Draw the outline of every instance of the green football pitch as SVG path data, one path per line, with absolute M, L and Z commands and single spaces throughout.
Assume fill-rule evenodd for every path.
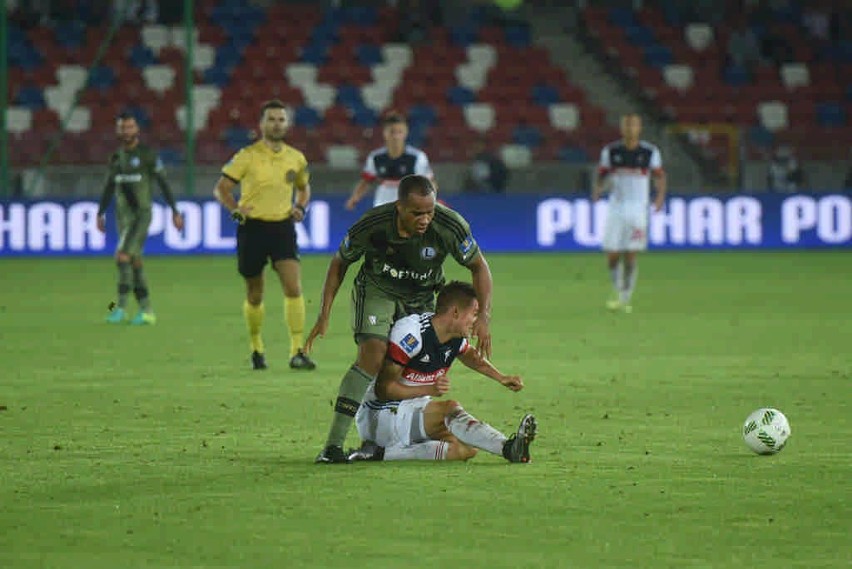
M 848 567 L 852 562 L 852 398 L 852 324 L 852 267 L 849 251 L 805 253 L 650 253 L 642 257 L 633 315 L 606 313 L 608 278 L 601 255 L 492 255 L 490 260 L 495 280 L 493 323 L 495 365 L 525 378 L 526 388 L 517 395 L 457 364 L 451 392 L 471 413 L 508 433 L 525 412 L 535 412 L 540 426 L 530 465 L 511 465 L 484 452 L 468 463 L 377 463 L 335 466 L 312 464 L 323 443 L 339 380 L 355 354 L 348 328 L 349 276 L 335 304 L 331 330 L 313 352 L 319 368 L 310 374 L 289 371 L 281 289 L 268 278 L 265 333 L 269 371 L 251 372 L 241 308 L 243 289 L 231 257 L 150 258 L 146 267 L 159 322 L 152 328 L 110 327 L 102 321 L 114 293 L 114 266 L 109 259 L 1 260 L 0 284 L 0 567 L 101 568 L 160 567 L 483 567 L 739 567 Z M 782 454 L 754 456 L 741 441 L 741 426 L 748 413 L 764 405 L 780 408 L 789 418 L 793 434 Z M 328 257 L 308 256 L 303 263 L 309 328 L 314 319 Z M 465 271 L 449 263 L 449 277 L 467 278 Z

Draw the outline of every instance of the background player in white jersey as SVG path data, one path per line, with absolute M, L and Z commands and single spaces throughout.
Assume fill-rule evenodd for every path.
M 382 448 L 377 452 L 356 451 L 349 456 L 351 460 L 466 460 L 473 457 L 479 448 L 514 462 L 529 462 L 529 446 L 535 436 L 536 423 L 532 414 L 524 416 L 516 433 L 509 437 L 472 416 L 453 400 L 440 401 L 431 399 L 447 393 L 450 385 L 447 373 L 456 356 L 468 367 L 496 381 L 515 392 L 524 388 L 521 377 L 502 374 L 474 348 L 468 342 L 479 308 L 475 290 L 471 284 L 455 281 L 443 287 L 437 298 L 435 313 L 413 314 L 398 320 L 392 328 L 388 342 L 387 358 L 376 380 L 370 385 L 356 416 L 359 433 L 363 439 L 374 441 Z
M 382 118 L 384 146 L 371 152 L 367 158 L 359 181 L 345 205 L 348 210 L 354 209 L 359 201 L 368 193 L 373 184 L 378 183 L 373 202 L 373 207 L 396 201 L 399 181 L 406 175 L 417 174 L 429 178 L 435 186 L 434 177 L 427 155 L 423 151 L 406 144 L 408 128 L 404 115 L 391 110 Z
M 607 302 L 607 309 L 632 312 L 631 300 L 638 276 L 637 253 L 646 250 L 649 207 L 649 178 L 653 178 L 656 191 L 654 207 L 657 212 L 664 207 L 666 191 L 666 178 L 659 149 L 654 145 L 639 139 L 643 123 L 638 114 L 627 114 L 621 117 L 622 140 L 608 144 L 603 148 L 592 196 L 595 202 L 605 191 L 609 191 L 609 203 L 603 244 L 613 285 L 613 295 Z

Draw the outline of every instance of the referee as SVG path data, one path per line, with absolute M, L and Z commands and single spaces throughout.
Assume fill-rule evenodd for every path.
M 246 284 L 246 297 L 243 310 L 249 333 L 253 370 L 267 369 L 261 330 L 264 317 L 263 294 L 264 285 L 263 271 L 268 259 L 279 278 L 284 292 L 284 311 L 291 342 L 289 366 L 294 369 L 313 370 L 316 366 L 303 350 L 303 338 L 305 319 L 305 305 L 301 287 L 301 277 L 295 223 L 304 219 L 310 196 L 309 175 L 307 161 L 303 153 L 283 142 L 290 121 L 285 106 L 280 100 L 270 100 L 262 106 L 259 126 L 261 139 L 237 152 L 223 168 L 214 190 L 215 197 L 230 213 L 233 220 L 238 223 L 237 242 L 238 269 Z M 240 202 L 235 201 L 232 190 L 240 184 Z

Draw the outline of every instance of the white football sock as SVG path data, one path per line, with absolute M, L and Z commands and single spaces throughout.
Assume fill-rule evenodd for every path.
M 620 293 L 620 297 L 622 304 L 629 304 L 633 294 L 638 276 L 638 265 L 634 263 L 633 268 L 626 267 L 624 277 L 624 285 Z
M 462 407 L 458 407 L 444 419 L 445 424 L 450 432 L 465 444 L 502 456 L 502 449 L 507 437 L 486 423 L 480 421 L 468 413 Z

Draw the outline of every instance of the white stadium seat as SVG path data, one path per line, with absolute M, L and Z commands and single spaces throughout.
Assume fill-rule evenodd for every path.
M 161 25 L 146 25 L 142 28 L 141 35 L 143 44 L 152 50 L 157 55 L 161 49 L 169 45 L 171 41 L 171 35 L 169 29 Z
M 330 168 L 343 169 L 354 169 L 359 167 L 359 158 L 357 149 L 350 145 L 329 145 L 326 149 L 326 159 Z
M 528 146 L 512 144 L 502 145 L 500 153 L 502 159 L 509 168 L 522 168 L 529 167 L 532 161 L 531 152 Z
M 160 93 L 166 92 L 172 88 L 174 84 L 176 73 L 174 69 L 168 65 L 149 65 L 144 68 L 142 72 L 143 78 L 148 88 L 153 91 Z
M 809 69 L 805 63 L 786 63 L 781 68 L 780 73 L 783 84 L 789 89 L 810 85 L 810 80 Z
M 705 23 L 691 23 L 686 26 L 685 33 L 685 38 L 688 45 L 693 49 L 697 51 L 703 51 L 709 47 L 714 41 L 714 35 L 713 28 L 709 25 Z
M 664 81 L 670 86 L 680 91 L 684 91 L 688 90 L 692 87 L 694 80 L 694 74 L 691 66 L 683 64 L 671 64 L 665 66 L 663 70 Z
M 211 109 L 208 103 L 200 104 L 196 101 L 193 106 L 194 110 L 193 122 L 194 130 L 197 132 L 204 129 L 207 125 L 209 113 Z M 182 131 L 186 130 L 187 117 L 186 116 L 186 105 L 181 105 L 176 109 L 175 114 L 176 119 L 179 126 Z
M 305 85 L 301 88 L 306 105 L 323 113 L 334 104 L 337 94 L 337 90 L 332 86 L 324 84 Z
M 169 44 L 182 50 L 186 47 L 186 32 L 183 25 L 177 25 L 171 27 L 169 30 L 170 40 Z M 194 28 L 191 32 L 191 37 L 194 45 L 198 45 L 199 32 L 199 28 Z
M 88 131 L 91 127 L 91 113 L 88 108 L 76 107 L 71 113 L 67 121 L 64 125 L 64 130 L 77 133 Z M 65 117 L 61 117 L 63 120 Z
M 463 112 L 466 123 L 473 129 L 480 132 L 485 132 L 491 129 L 495 123 L 495 111 L 492 105 L 485 103 L 473 103 L 464 106 Z
M 198 44 L 195 48 L 194 52 L 193 67 L 195 70 L 203 72 L 212 67 L 215 62 L 216 50 L 210 44 Z
M 9 132 L 18 134 L 29 131 L 32 126 L 32 112 L 29 108 L 23 107 L 9 106 L 6 110 L 6 127 Z
M 294 63 L 287 66 L 285 70 L 285 74 L 290 85 L 294 87 L 301 88 L 307 85 L 315 85 L 318 71 L 315 65 L 308 63 Z
M 49 108 L 57 112 L 60 117 L 63 117 L 73 104 L 75 96 L 75 89 L 68 88 L 63 85 L 52 86 L 46 87 L 43 92 L 46 103 Z
M 85 85 L 87 77 L 87 72 L 86 68 L 80 65 L 60 65 L 57 69 L 56 76 L 60 86 L 69 90 L 73 91 L 81 88 Z
M 758 104 L 757 113 L 761 124 L 768 130 L 773 132 L 785 129 L 789 126 L 787 105 L 779 101 L 766 101 Z
M 404 68 L 410 66 L 413 59 L 413 55 L 411 47 L 405 44 L 393 43 L 387 43 L 382 46 L 383 61 L 390 63 L 395 64 Z
M 548 113 L 551 125 L 558 130 L 571 131 L 576 130 L 580 123 L 580 114 L 579 109 L 575 104 L 567 103 L 552 104 L 548 108 Z
M 486 70 L 491 68 L 497 63 L 497 53 L 495 48 L 489 44 L 473 44 L 467 47 L 467 57 L 470 62 L 480 67 L 484 67 Z
M 389 64 L 381 64 L 371 67 L 371 74 L 374 82 L 379 83 L 387 83 L 392 85 L 394 89 L 398 86 L 401 81 L 403 72 L 403 68 Z
M 459 85 L 477 92 L 485 85 L 487 78 L 488 68 L 480 67 L 470 63 L 462 63 L 457 66 L 454 72 L 457 82 Z
M 375 83 L 366 85 L 361 88 L 361 95 L 364 102 L 367 107 L 376 111 L 380 111 L 389 106 L 392 101 L 395 85 L 388 83 Z

